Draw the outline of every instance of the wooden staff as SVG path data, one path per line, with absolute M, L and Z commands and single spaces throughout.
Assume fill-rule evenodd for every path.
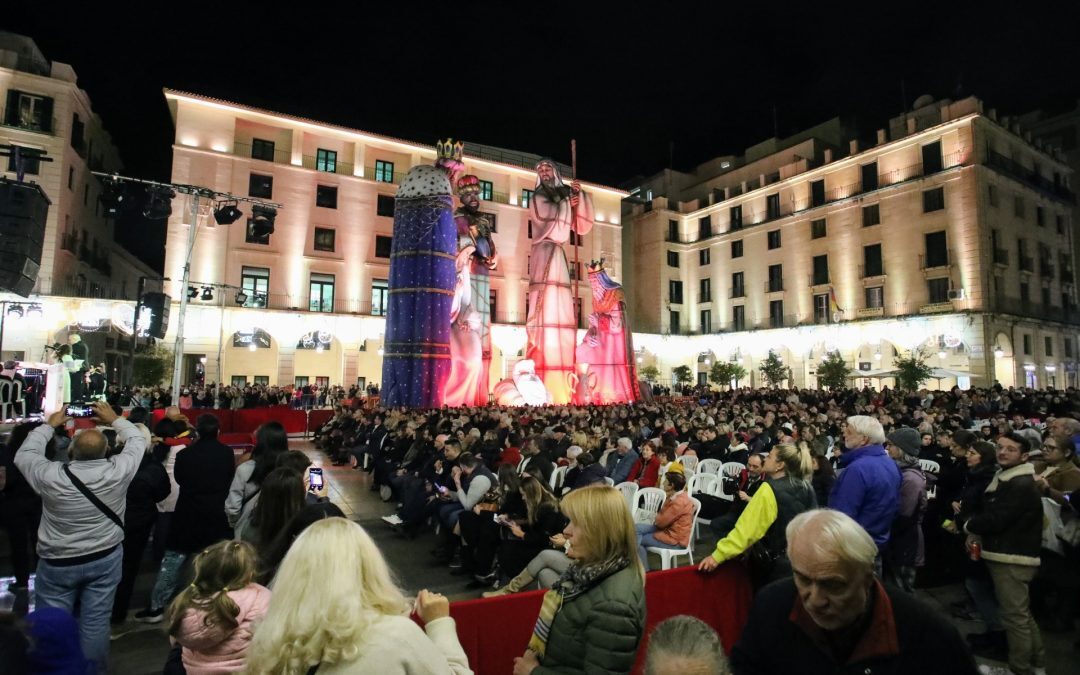
M 576 225 L 577 207 L 572 205 L 571 214 L 571 232 L 574 237 L 574 269 L 575 273 L 574 282 L 574 293 L 576 320 L 580 326 L 580 306 L 581 300 L 579 294 L 580 275 L 579 258 L 579 249 L 580 235 L 577 234 Z M 576 139 L 571 139 L 572 183 L 576 181 L 577 170 L 576 151 Z

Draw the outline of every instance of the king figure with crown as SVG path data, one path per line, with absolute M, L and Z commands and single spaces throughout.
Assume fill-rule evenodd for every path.
M 436 165 L 418 165 L 411 168 L 396 193 L 389 279 L 389 293 L 384 350 L 382 401 L 385 405 L 418 408 L 434 408 L 442 405 L 445 386 L 451 370 L 450 341 L 451 314 L 455 291 L 458 234 L 453 211 L 452 187 L 463 170 L 463 143 L 448 140 L 438 143 Z

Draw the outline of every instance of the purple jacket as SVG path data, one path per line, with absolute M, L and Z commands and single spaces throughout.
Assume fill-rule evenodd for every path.
M 901 479 L 900 470 L 881 444 L 874 444 L 843 452 L 839 460 L 839 472 L 829 499 L 829 507 L 844 512 L 858 522 L 871 535 L 880 550 L 888 543 L 892 524 L 898 510 Z

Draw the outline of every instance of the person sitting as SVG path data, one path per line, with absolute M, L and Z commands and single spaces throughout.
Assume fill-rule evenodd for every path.
M 515 521 L 504 515 L 500 524 L 506 528 L 507 536 L 503 537 L 498 552 L 499 568 L 504 577 L 513 577 L 520 573 L 534 557 L 549 546 L 551 537 L 562 532 L 566 522 L 565 516 L 560 512 L 558 501 L 541 481 L 528 475 L 521 479 L 521 495 L 525 508 L 524 517 Z M 494 577 L 481 580 L 490 584 Z
M 215 673 L 244 671 L 246 654 L 253 635 L 255 625 L 266 613 L 272 595 L 268 589 L 254 581 L 257 557 L 253 548 L 245 542 L 222 541 L 199 553 L 194 560 L 194 580 L 171 603 L 167 612 L 168 633 L 173 644 L 180 647 L 183 670 L 189 675 L 210 675 Z
M 635 483 L 640 487 L 657 487 L 661 459 L 656 453 L 654 443 L 645 440 L 640 447 L 640 453 L 629 473 L 627 480 Z
M 616 443 L 616 451 L 608 456 L 607 467 L 608 476 L 617 485 L 628 480 L 631 474 L 632 469 L 638 459 L 638 454 L 634 451 L 631 439 L 627 437 L 620 437 Z
M 719 637 L 709 625 L 696 617 L 680 615 L 661 621 L 650 633 L 644 667 L 644 675 L 731 675 L 730 666 Z
M 597 462 L 592 452 L 586 451 L 577 456 L 577 465 L 568 470 L 563 484 L 563 493 L 589 486 L 589 485 L 602 484 L 607 474 L 603 466 Z
M 667 472 L 661 482 L 661 487 L 667 497 L 652 523 L 639 523 L 635 525 L 637 540 L 638 557 L 645 569 L 649 568 L 646 548 L 651 547 L 670 549 L 682 549 L 689 546 L 694 524 L 694 505 L 685 490 L 686 478 L 681 472 Z
M 360 525 L 343 518 L 332 517 L 317 521 L 298 536 L 279 567 L 269 608 L 253 639 L 247 656 L 248 672 L 259 673 L 303 672 L 310 669 L 322 675 L 341 673 L 399 673 L 448 672 L 458 675 L 471 674 L 466 657 L 457 637 L 455 621 L 449 614 L 449 601 L 442 595 L 421 591 L 414 602 L 424 626 L 423 630 L 407 616 L 413 604 L 394 583 L 389 567 L 375 543 Z
M 709 529 L 720 539 L 726 537 L 736 523 L 748 504 L 762 484 L 766 474 L 764 470 L 764 456 L 755 454 L 749 456 L 746 460 L 746 468 L 741 473 L 738 479 L 720 475 L 719 480 L 731 481 L 731 487 L 725 487 L 725 491 L 735 489 L 735 499 L 730 502 L 721 499 L 720 514 L 710 520 Z
M 879 548 L 874 540 L 855 520 L 838 510 L 816 509 L 795 516 L 786 527 L 787 552 L 794 576 L 771 583 L 757 594 L 744 630 L 730 657 L 734 672 L 761 675 L 821 675 L 839 672 L 946 673 L 953 675 L 976 675 L 979 670 L 955 627 L 934 610 L 908 594 L 882 585 L 873 575 Z

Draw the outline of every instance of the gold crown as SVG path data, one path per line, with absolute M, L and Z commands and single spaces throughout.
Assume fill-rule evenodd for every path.
M 452 138 L 447 138 L 446 141 L 437 141 L 437 159 L 450 159 L 458 161 L 462 161 L 463 155 L 464 143 L 460 141 L 454 142 Z

